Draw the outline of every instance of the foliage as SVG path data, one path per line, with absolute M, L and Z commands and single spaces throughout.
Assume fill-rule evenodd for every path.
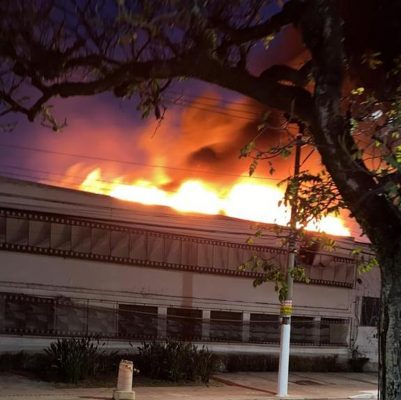
M 135 357 L 138 366 L 142 374 L 155 379 L 162 379 L 177 382 L 183 380 L 195 381 L 200 380 L 204 383 L 208 382 L 211 375 L 217 368 L 217 356 L 212 353 L 205 347 L 198 349 L 193 343 L 168 340 L 164 342 L 145 342 L 138 349 L 138 353 Z
M 48 366 L 48 360 L 46 355 L 37 353 L 32 354 L 24 351 L 17 352 L 5 353 L 0 354 L 0 371 L 3 372 L 24 371 L 28 372 L 37 373 L 40 377 L 45 378 L 45 372 Z
M 75 383 L 95 374 L 99 356 L 105 352 L 101 348 L 104 344 L 100 344 L 98 339 L 91 337 L 81 337 L 79 338 L 66 338 L 58 339 L 57 342 L 51 343 L 49 347 L 45 349 L 45 352 L 49 358 L 49 364 L 56 369 L 59 379 L 65 382 Z
M 352 250 L 352 254 L 355 259 L 359 273 L 363 273 L 371 271 L 374 268 L 379 266 L 377 258 L 372 254 L 366 254 L 361 247 L 356 247 Z
M 278 294 L 280 301 L 285 300 L 288 289 L 286 279 L 285 268 L 276 262 L 274 257 L 267 259 L 255 254 L 247 261 L 239 266 L 239 271 L 251 271 L 261 273 L 254 279 L 253 283 L 254 287 L 258 286 L 266 282 L 274 282 L 275 286 L 275 290 Z M 295 281 L 308 283 L 309 280 L 305 273 L 305 269 L 301 266 L 296 266 L 290 271 L 291 275 Z
M 349 358 L 348 363 L 349 367 L 352 372 L 363 372 L 363 369 L 365 365 L 369 360 L 369 358 L 363 355 L 359 350 L 358 346 L 355 346 L 355 343 L 354 345 L 351 349 L 351 358 Z

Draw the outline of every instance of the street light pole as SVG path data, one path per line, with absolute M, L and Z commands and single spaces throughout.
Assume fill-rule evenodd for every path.
M 293 287 L 293 281 L 292 272 L 295 266 L 295 259 L 297 251 L 297 207 L 298 183 L 296 180 L 295 192 L 291 208 L 290 221 L 290 231 L 288 245 L 288 255 L 286 276 L 287 284 L 287 290 L 285 298 L 281 303 L 280 312 L 281 325 L 279 367 L 277 396 L 284 397 L 288 395 L 288 382 L 289 366 L 290 344 L 291 322 L 292 307 Z M 299 133 L 296 138 L 294 172 L 295 180 L 298 176 L 300 171 L 300 161 L 302 141 L 301 128 Z

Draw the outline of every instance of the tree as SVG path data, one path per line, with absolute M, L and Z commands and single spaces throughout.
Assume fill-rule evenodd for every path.
M 380 345 L 381 351 L 380 382 L 382 399 L 401 399 L 401 315 L 398 308 L 401 303 L 401 149 L 399 136 L 401 121 L 401 39 L 399 22 L 401 7 L 398 0 L 345 1 L 341 0 L 290 0 L 283 2 L 252 0 L 223 2 L 216 0 L 37 0 L 30 2 L 16 0 L 12 2 L 0 2 L 0 57 L 1 67 L 0 82 L 1 116 L 20 112 L 32 121 L 39 117 L 44 124 L 56 129 L 60 127 L 51 112 L 49 101 L 56 97 L 89 96 L 109 91 L 118 97 L 139 96 L 139 107 L 145 116 L 153 111 L 160 119 L 164 92 L 173 78 L 186 77 L 199 79 L 235 91 L 285 113 L 305 124 L 311 143 L 318 149 L 323 164 L 346 206 L 359 223 L 374 247 L 382 274 L 382 306 L 380 326 Z M 305 47 L 304 60 L 299 68 L 274 64 L 257 76 L 248 70 L 249 60 L 255 56 L 254 48 L 268 42 L 287 25 L 292 25 L 301 36 Z M 285 46 L 283 38 L 275 44 Z M 357 23 L 359 17 L 364 24 Z

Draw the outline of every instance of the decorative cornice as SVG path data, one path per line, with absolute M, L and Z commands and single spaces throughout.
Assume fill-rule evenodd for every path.
M 69 250 L 63 250 L 37 247 L 28 245 L 5 243 L 0 243 L 0 250 L 4 250 L 16 252 L 29 253 L 84 260 L 91 261 L 97 261 L 110 263 L 152 268 L 190 272 L 232 276 L 246 278 L 254 278 L 262 277 L 263 274 L 251 271 L 243 271 L 230 269 L 211 267 L 197 266 L 180 264 L 138 259 L 123 257 L 119 257 L 80 252 Z M 353 283 L 330 281 L 324 280 L 310 279 L 310 284 L 322 285 L 349 288 L 353 287 Z
M 183 235 L 166 232 L 161 232 L 149 230 L 141 228 L 135 228 L 127 227 L 122 225 L 92 221 L 85 218 L 35 211 L 25 211 L 7 208 L 0 208 L 0 216 L 24 218 L 28 220 L 64 224 L 72 226 L 79 226 L 86 227 L 137 234 L 145 234 L 154 237 L 160 237 L 194 242 L 202 244 L 210 244 L 225 247 L 236 248 L 261 252 L 266 252 L 274 254 L 287 254 L 285 249 L 268 246 L 253 245 L 229 242 L 215 239 L 210 239 L 194 236 Z
M 36 221 L 86 227 L 111 231 L 124 232 L 135 234 L 140 234 L 155 237 L 160 237 L 203 244 L 248 250 L 256 252 L 264 252 L 285 255 L 286 251 L 285 249 L 266 246 L 260 246 L 228 242 L 224 241 L 170 233 L 153 231 L 140 228 L 133 228 L 107 222 L 99 222 L 72 216 L 51 213 L 5 208 L 0 208 L 0 216 L 17 218 L 21 218 L 31 221 Z M 190 265 L 139 259 L 127 257 L 122 257 L 70 250 L 63 250 L 54 248 L 4 242 L 0 244 L 0 250 L 46 255 L 67 258 L 110 263 L 161 269 L 213 274 L 255 279 L 263 276 L 262 273 L 250 271 L 242 271 L 235 269 Z M 348 288 L 352 288 L 354 283 L 341 282 L 324 280 L 310 279 L 310 283 L 320 285 L 332 286 Z M 341 257 L 332 255 L 333 260 L 339 262 L 350 264 L 356 263 L 352 258 Z

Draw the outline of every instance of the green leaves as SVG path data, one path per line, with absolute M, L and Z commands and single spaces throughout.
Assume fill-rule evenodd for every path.
M 258 165 L 258 160 L 256 159 L 254 159 L 251 163 L 249 167 L 249 176 L 252 176 L 256 169 Z
M 268 49 L 273 40 L 274 40 L 275 36 L 274 34 L 269 34 L 271 35 L 265 36 L 262 40 L 262 42 L 266 50 L 267 49 Z
M 359 87 L 357 88 L 356 88 L 352 90 L 351 89 L 351 94 L 356 96 L 360 96 L 361 95 L 365 92 L 365 88 L 363 87 Z
M 252 141 L 248 143 L 240 149 L 240 154 L 239 158 L 241 158 L 248 157 L 254 149 L 256 145 L 255 141 Z
M 351 254 L 354 258 L 356 263 L 358 272 L 361 273 L 369 272 L 370 271 L 374 268 L 379 266 L 378 261 L 376 257 L 370 254 L 366 254 L 364 251 L 364 248 L 360 247 L 356 247 L 352 250 Z
M 260 273 L 253 279 L 253 286 L 257 287 L 267 282 L 273 282 L 275 290 L 278 294 L 279 300 L 281 301 L 285 299 L 288 291 L 287 278 L 284 266 L 279 264 L 273 258 L 269 260 L 256 254 L 251 257 L 246 262 L 239 266 L 239 271 L 248 271 Z M 295 281 L 300 282 L 309 283 L 309 279 L 305 273 L 305 269 L 301 266 L 296 266 L 289 272 Z
M 362 64 L 366 64 L 370 69 L 374 70 L 376 69 L 384 63 L 380 60 L 381 53 L 379 52 L 368 52 L 370 53 L 365 53 L 362 57 Z
M 280 182 L 280 185 L 287 184 L 284 196 L 283 204 L 290 207 L 295 206 L 297 211 L 297 219 L 300 227 L 304 227 L 312 220 L 318 221 L 324 216 L 331 214 L 336 214 L 343 207 L 343 203 L 340 197 L 337 189 L 330 176 L 324 171 L 314 174 L 307 171 L 301 171 L 300 175 L 290 177 Z

